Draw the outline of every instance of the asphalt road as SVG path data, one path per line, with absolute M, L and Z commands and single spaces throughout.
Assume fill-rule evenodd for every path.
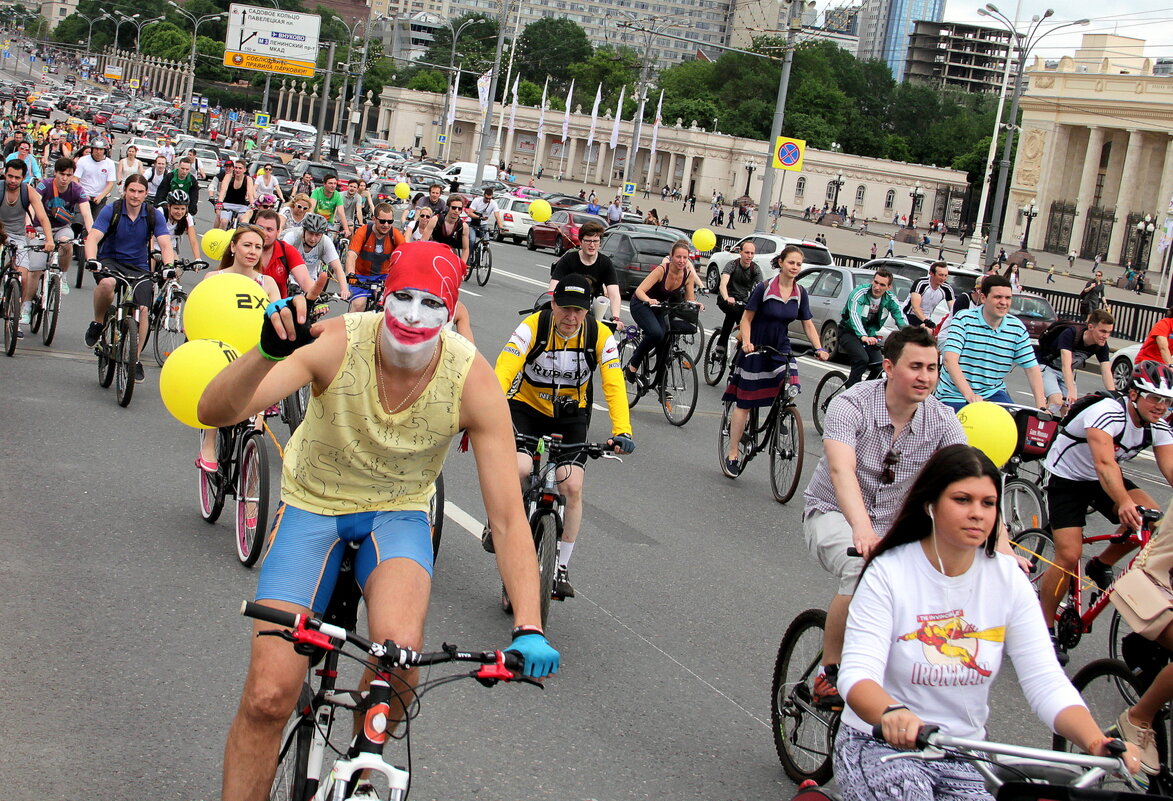
M 0 785 L 4 798 L 209 799 L 218 797 L 222 747 L 246 667 L 249 624 L 236 613 L 242 599 L 252 598 L 256 576 L 234 559 L 230 520 L 206 525 L 197 508 L 196 435 L 168 416 L 157 394 L 158 370 L 151 362 L 128 410 L 96 384 L 95 358 L 82 345 L 93 283 L 65 297 L 57 342 L 48 350 L 31 336 L 0 367 L 7 458 L 0 460 L 0 581 L 9 623 L 0 695 L 10 699 L 0 751 Z M 700 409 L 686 427 L 674 429 L 647 398 L 632 412 L 638 451 L 624 461 L 590 464 L 583 534 L 571 568 L 578 596 L 552 609 L 549 636 L 563 654 L 563 669 L 544 689 L 463 682 L 428 695 L 413 730 L 413 799 L 470 798 L 566 801 L 660 799 L 786 799 L 794 792 L 774 753 L 769 724 L 769 686 L 776 648 L 788 622 L 804 608 L 826 605 L 835 587 L 807 553 L 801 538 L 801 498 L 781 507 L 770 496 L 767 460 L 759 459 L 735 482 L 720 475 L 716 445 L 720 389 L 701 385 Z M 448 521 L 432 596 L 427 645 L 448 641 L 475 648 L 503 647 L 511 624 L 498 605 L 499 579 L 477 539 L 483 514 L 471 455 L 453 453 L 447 464 Z M 552 256 L 494 244 L 495 268 L 489 286 L 464 290 L 478 345 L 491 361 L 519 320 L 517 313 L 544 288 Z M 996 684 L 991 736 L 1009 741 L 1044 745 L 1050 734 L 1030 715 L 1011 677 Z M 1075 652 L 1070 670 L 1106 653 L 1102 632 Z M 824 365 L 802 360 L 804 414 Z M 808 421 L 804 484 L 822 449 Z M 605 414 L 597 413 L 593 435 L 606 436 Z M 406 758 L 401 743 L 388 749 L 398 762 Z M 702 318 L 708 329 L 718 320 L 712 308 Z M 1151 462 L 1139 461 L 1139 471 L 1156 473 Z M 1027 386 L 1016 372 L 1011 388 Z

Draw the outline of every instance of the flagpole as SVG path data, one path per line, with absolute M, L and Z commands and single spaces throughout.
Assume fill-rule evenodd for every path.
M 511 83 L 513 62 L 516 49 L 522 6 L 521 0 L 518 0 L 517 12 L 507 65 L 507 70 L 505 86 L 505 92 L 507 95 Z M 494 164 L 499 164 L 501 160 L 501 145 L 502 129 L 504 125 L 505 106 L 504 94 L 496 133 L 490 161 Z
M 531 169 L 531 175 L 536 175 L 540 162 L 544 160 L 544 155 L 542 152 L 545 135 L 545 117 L 549 77 L 548 74 L 543 86 L 543 91 L 540 106 L 539 120 L 535 140 L 534 163 Z
M 615 170 L 615 165 L 617 161 L 617 150 L 622 117 L 624 99 L 626 86 L 622 86 L 620 95 L 616 107 L 616 111 L 609 146 L 611 148 L 612 162 L 611 167 L 607 175 L 607 186 L 611 187 Z
M 559 171 L 560 180 L 565 174 L 565 165 L 567 149 L 567 145 L 569 137 L 569 125 L 571 109 L 573 102 L 574 80 L 572 79 L 565 104 L 564 116 L 561 133 L 561 153 Z
M 657 106 L 652 132 L 649 151 L 647 175 L 646 176 L 645 189 L 650 186 L 653 179 L 653 172 L 655 164 L 655 158 L 658 141 L 658 131 L 662 121 L 662 104 L 664 95 L 664 91 L 662 90 Z
M 598 111 L 601 100 L 601 81 L 597 88 L 596 95 L 592 110 L 591 120 L 586 149 L 586 157 L 585 162 L 588 168 L 588 175 L 583 177 L 589 178 L 589 171 L 592 148 L 597 127 L 597 121 Z

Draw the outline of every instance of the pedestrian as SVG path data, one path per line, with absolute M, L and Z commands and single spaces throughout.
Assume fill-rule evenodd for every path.
M 1004 248 L 999 248 L 998 259 L 998 264 L 1001 265 L 1006 263 L 1007 259 L 1007 255 Z
M 1068 253 L 1067 258 L 1069 265 L 1069 270 L 1073 268 L 1074 262 L 1077 256 L 1077 251 L 1073 249 Z
M 689 202 L 689 212 L 695 212 L 696 201 L 696 197 L 695 193 L 690 195 Z
M 885 257 L 892 257 L 896 254 L 894 254 L 895 241 L 894 237 L 890 237 L 887 246 Z
M 1086 283 L 1084 288 L 1079 292 L 1081 315 L 1086 319 L 1091 312 L 1102 307 L 1105 290 L 1102 271 L 1097 269 L 1090 280 Z
M 710 222 L 710 226 L 716 225 L 720 225 L 720 208 L 715 203 L 711 209 L 712 214 Z
M 731 208 L 728 215 L 728 221 L 726 227 L 728 229 L 734 229 L 735 214 L 733 208 Z
M 1141 269 L 1137 271 L 1135 282 L 1135 293 L 1141 296 L 1144 292 L 1146 284 L 1145 274 L 1145 270 Z
M 1049 267 L 1046 282 L 1047 284 L 1055 283 L 1054 274 L 1055 269 L 1053 265 Z
M 875 259 L 877 256 L 877 243 L 873 242 L 870 249 L 870 255 L 871 259 Z

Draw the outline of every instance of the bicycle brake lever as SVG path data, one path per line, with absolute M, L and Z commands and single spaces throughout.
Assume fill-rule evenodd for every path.
M 258 632 L 256 636 L 260 637 L 263 636 L 275 636 L 290 642 L 294 642 L 294 638 L 290 630 L 286 629 L 282 629 L 278 630 L 271 630 Z
M 624 462 L 621 456 L 612 452 L 604 451 L 599 458 L 615 460 L 617 461 Z

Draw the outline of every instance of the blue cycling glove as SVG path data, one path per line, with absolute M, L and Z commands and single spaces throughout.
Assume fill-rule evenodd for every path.
M 633 438 L 628 434 L 616 434 L 611 438 L 610 443 L 613 447 L 617 447 L 625 454 L 630 454 L 634 452 L 635 448 L 635 444 Z
M 314 341 L 315 337 L 310 334 L 309 314 L 304 324 L 296 322 L 296 308 L 291 305 L 291 297 L 269 303 L 264 312 L 264 317 L 258 348 L 262 356 L 271 361 L 280 361 L 287 357 L 297 349 Z M 281 338 L 275 328 L 270 316 L 278 313 L 287 306 L 294 316 L 295 338 L 291 340 Z
M 524 674 L 529 677 L 539 679 L 557 672 L 560 662 L 560 653 L 551 646 L 543 634 L 535 633 L 526 633 L 514 638 L 508 650 L 519 654 L 524 660 Z

